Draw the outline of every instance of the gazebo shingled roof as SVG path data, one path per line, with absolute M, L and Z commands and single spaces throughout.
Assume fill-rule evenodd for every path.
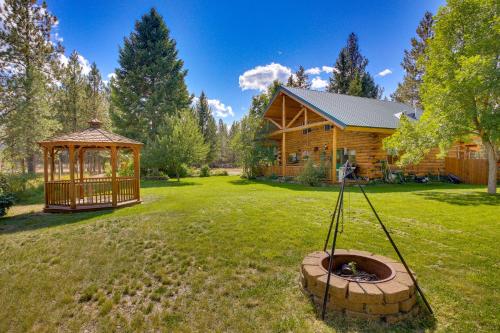
M 100 128 L 101 122 L 96 119 L 92 119 L 89 123 L 90 127 L 82 131 L 62 135 L 38 142 L 41 145 L 62 144 L 60 145 L 69 144 L 82 144 L 80 143 L 90 144 L 94 143 L 99 144 L 106 144 L 143 145 L 142 143 L 125 137 L 105 130 Z

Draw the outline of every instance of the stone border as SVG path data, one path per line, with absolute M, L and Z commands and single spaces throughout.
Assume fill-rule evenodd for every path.
M 365 257 L 384 263 L 394 272 L 388 279 L 368 283 L 351 281 L 332 274 L 330 278 L 327 309 L 341 312 L 353 317 L 375 320 L 382 320 L 388 323 L 395 323 L 410 318 L 418 313 L 419 308 L 416 302 L 415 286 L 411 278 L 402 264 L 393 259 L 365 251 L 336 249 L 335 255 L 347 254 Z M 306 256 L 301 265 L 301 272 L 300 277 L 302 286 L 313 299 L 316 304 L 322 305 L 327 279 L 327 271 L 322 265 L 322 261 L 329 255 L 322 251 L 316 251 Z

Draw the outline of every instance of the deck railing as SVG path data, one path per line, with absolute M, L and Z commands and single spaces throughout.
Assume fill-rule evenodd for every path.
M 282 166 L 280 165 L 273 165 L 271 166 L 266 166 L 262 168 L 262 171 L 265 176 L 271 176 L 273 175 L 281 177 L 282 175 Z M 286 165 L 285 168 L 286 176 L 289 177 L 297 177 L 302 171 L 304 167 L 304 166 L 300 164 L 298 165 Z M 331 171 L 329 167 L 328 166 L 325 170 L 326 174 L 326 180 L 331 180 Z
M 112 205 L 113 201 L 113 185 L 111 177 L 101 177 L 97 178 L 85 178 L 81 180 L 76 179 L 74 185 L 75 204 L 81 206 L 90 205 Z M 56 181 L 47 181 L 46 187 L 47 204 L 57 206 L 71 206 L 71 180 L 58 180 Z M 137 179 L 132 177 L 116 177 L 116 187 L 117 191 L 116 196 L 118 203 L 138 199 L 138 192 Z

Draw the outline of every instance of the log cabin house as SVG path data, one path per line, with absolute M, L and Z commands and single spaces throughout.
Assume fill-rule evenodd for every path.
M 369 179 L 382 178 L 382 163 L 386 162 L 392 170 L 398 169 L 394 163 L 396 157 L 383 149 L 382 140 L 393 133 L 399 125 L 399 119 L 402 114 L 416 118 L 416 113 L 421 112 L 401 103 L 304 89 L 280 86 L 267 107 L 263 118 L 271 123 L 272 129 L 267 137 L 275 142 L 277 147 L 275 163 L 264 168 L 264 174 L 291 177 L 299 175 L 307 159 L 312 159 L 318 165 L 322 159 L 327 170 L 326 177 L 328 181 L 337 182 L 342 175 L 342 165 L 348 160 L 355 164 L 357 175 Z M 444 159 L 437 159 L 438 148 L 430 152 L 422 162 L 417 165 L 404 169 L 405 173 L 413 173 L 417 175 L 444 174 L 445 164 Z M 331 164 L 332 159 L 332 151 L 336 162 Z

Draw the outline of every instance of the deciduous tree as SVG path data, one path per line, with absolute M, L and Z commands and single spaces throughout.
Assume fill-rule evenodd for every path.
M 175 115 L 169 116 L 156 138 L 146 149 L 144 153 L 144 157 L 145 167 L 165 169 L 169 169 L 174 171 L 179 182 L 180 175 L 183 165 L 190 166 L 194 164 L 198 164 L 204 161 L 209 150 L 209 146 L 204 142 L 204 138 L 198 126 L 197 120 L 188 108 L 179 112 Z
M 498 151 L 500 136 L 499 85 L 500 81 L 499 62 L 500 38 L 500 24 L 498 18 L 498 3 L 492 0 L 449 0 L 446 6 L 441 7 L 435 18 L 434 37 L 428 41 L 425 57 L 421 58 L 424 71 L 420 94 L 425 112 L 417 123 L 404 122 L 398 132 L 385 143 L 387 147 L 396 148 L 400 153 L 402 163 L 408 161 L 419 162 L 432 147 L 440 146 L 443 152 L 455 142 L 465 136 L 480 136 L 488 158 L 488 193 L 496 193 L 496 182 Z

